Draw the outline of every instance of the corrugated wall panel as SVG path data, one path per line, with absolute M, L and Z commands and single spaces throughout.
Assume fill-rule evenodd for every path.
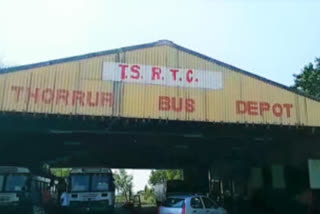
M 122 106 L 122 114 L 127 117 L 131 117 L 144 118 L 142 117 L 151 118 L 160 118 L 160 112 L 155 112 L 154 110 L 155 106 L 158 106 L 158 102 L 150 103 L 150 97 L 166 96 L 167 92 L 163 94 L 162 86 L 154 86 L 142 84 L 131 84 L 127 83 L 123 85 L 123 96 L 121 100 Z M 153 65 L 166 66 L 167 59 L 166 54 L 167 48 L 163 46 L 159 46 L 159 47 L 144 49 L 145 50 L 126 52 L 124 55 L 124 62 L 128 64 L 134 64 Z M 168 118 L 170 115 L 164 115 L 163 118 Z M 177 90 L 176 88 L 171 90 Z M 172 118 L 175 116 L 171 116 Z
M 57 97 L 52 109 L 52 113 L 59 114 L 76 114 L 76 109 L 79 103 L 79 99 L 75 98 L 81 95 L 78 94 L 79 90 L 79 81 L 80 79 L 79 64 L 76 60 L 75 62 L 60 64 L 56 65 L 55 90 L 61 95 L 56 95 L 60 97 L 60 98 Z
M 31 85 L 30 83 L 31 92 L 35 94 L 36 95 L 36 99 L 31 99 L 28 103 L 28 112 L 47 113 L 49 114 L 52 113 L 52 108 L 54 104 L 56 94 L 54 89 L 55 87 L 55 82 L 56 66 L 45 66 L 47 67 L 43 67 L 35 69 L 31 71 Z
M 106 116 L 110 115 L 137 118 L 158 118 L 174 120 L 194 120 L 199 121 L 277 124 L 320 126 L 320 120 L 315 116 L 320 114 L 320 103 L 255 78 L 222 66 L 194 55 L 167 45 L 165 45 L 130 51 L 119 51 L 119 53 L 85 59 L 42 67 L 0 75 L 0 110 L 7 111 L 22 111 L 44 113 Z M 207 79 L 209 72 L 221 72 L 223 82 L 222 86 L 202 89 L 182 86 L 168 86 L 168 80 L 164 81 L 162 85 L 152 85 L 145 80 L 135 83 L 126 83 L 112 80 L 102 81 L 103 62 L 119 62 L 129 64 L 160 66 L 170 68 L 204 70 L 208 73 L 199 73 L 201 79 Z M 292 105 L 292 106 L 287 108 L 283 105 Z M 274 104 L 278 111 L 274 112 Z M 213 81 L 212 85 L 220 84 Z M 245 110 L 238 108 L 245 106 Z M 164 106 L 158 105 L 165 102 Z
M 3 105 L 5 93 L 5 86 L 7 75 L 0 75 L 0 111 L 3 110 Z
M 320 110 L 319 103 L 313 100 L 309 99 L 307 99 L 307 103 L 308 121 L 308 125 L 313 126 L 319 126 L 320 120 Z
M 145 87 L 147 86 L 142 85 L 127 83 L 124 86 L 123 91 L 123 95 L 121 100 L 122 110 L 121 114 L 126 117 L 128 117 L 143 118 L 146 110 L 152 108 L 152 106 L 146 104 L 145 93 Z
M 207 94 L 212 92 L 216 90 L 198 89 L 189 89 L 191 88 L 183 89 L 181 90 L 185 90 L 185 93 L 181 93 L 185 99 L 184 102 L 187 102 L 186 99 L 191 99 L 194 104 L 194 111 L 187 111 L 187 109 L 184 109 L 186 120 L 197 120 L 206 121 L 210 120 L 210 114 L 207 110 L 207 109 L 211 109 L 210 100 L 208 101 L 210 105 L 206 105 L 207 101 Z M 210 70 L 215 70 L 215 66 L 210 66 L 207 61 L 203 60 L 188 53 L 179 50 L 178 55 L 178 68 L 191 69 L 206 70 L 210 73 Z M 203 80 L 206 77 L 202 77 Z
M 30 90 L 31 71 L 25 71 L 23 72 L 16 72 L 8 74 L 7 75 L 5 87 L 5 93 L 3 105 L 3 110 L 6 111 L 13 111 L 26 112 L 28 103 L 31 100 L 35 98 Z
M 220 96 L 222 105 L 220 107 L 221 114 L 219 119 L 224 118 L 226 118 L 221 120 L 227 122 L 237 122 L 238 120 L 236 112 L 235 102 L 240 99 L 241 99 L 241 82 L 239 77 L 238 74 L 225 68 L 217 68 L 217 70 L 221 70 L 223 72 L 224 76 L 224 85 L 224 89 L 217 92 L 223 94 Z M 237 90 L 233 90 L 229 87 L 231 86 Z M 219 106 L 219 103 L 216 102 L 216 106 Z
M 84 96 L 83 103 L 81 102 L 78 103 L 76 111 L 76 114 L 83 115 L 107 116 L 108 116 L 112 115 L 113 99 L 113 84 L 111 81 L 107 81 L 103 82 L 98 80 L 81 80 L 80 82 L 79 91 L 83 92 L 85 94 Z
M 296 117 L 298 121 L 297 120 L 297 124 L 304 125 L 308 124 L 308 117 L 307 102 L 307 98 L 299 95 L 296 95 L 296 102 L 299 107 L 298 110 L 300 110 L 296 112 L 297 116 Z M 319 124 L 320 126 L 320 122 L 319 120 Z
M 112 54 L 110 55 L 98 57 L 82 60 L 78 63 L 80 63 L 80 79 L 83 80 L 100 80 L 101 82 L 102 78 L 103 64 L 105 62 L 114 62 L 116 58 L 116 54 Z
M 249 115 L 248 111 L 245 115 L 245 121 L 252 123 L 262 123 L 289 124 L 294 125 L 296 121 L 296 113 L 297 107 L 295 104 L 295 99 L 294 94 L 284 90 L 280 90 L 272 85 L 269 85 L 263 82 L 247 76 L 242 75 L 242 100 L 247 103 L 247 107 L 249 102 L 254 102 L 254 108 Z M 269 106 L 263 106 L 264 104 Z

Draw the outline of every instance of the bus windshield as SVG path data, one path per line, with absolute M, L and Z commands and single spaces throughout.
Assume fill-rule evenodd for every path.
M 11 174 L 9 174 L 6 179 L 5 190 L 5 191 L 10 192 L 17 192 L 22 191 L 24 186 L 26 185 L 26 180 L 27 182 L 28 177 L 27 175 Z
M 0 192 L 4 191 L 3 190 L 4 176 L 5 175 L 0 175 Z
M 89 175 L 72 175 L 71 178 L 71 190 L 74 191 L 89 191 L 89 177 L 90 179 Z
M 112 177 L 110 175 L 102 174 L 94 174 L 96 175 L 92 175 L 92 181 L 91 183 L 92 191 L 111 191 L 112 189 Z

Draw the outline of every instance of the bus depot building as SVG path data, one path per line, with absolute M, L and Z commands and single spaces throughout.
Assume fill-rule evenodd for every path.
M 116 168 L 133 168 L 162 169 L 179 168 L 184 169 L 184 178 L 196 191 L 209 192 L 215 197 L 222 197 L 226 192 L 231 192 L 233 198 L 250 198 L 259 190 L 275 208 L 291 199 L 303 203 L 303 196 L 308 193 L 316 195 L 320 185 L 320 101 L 277 83 L 183 47 L 165 39 L 156 42 L 15 67 L 0 69 L 0 165 L 24 165 L 36 170 L 43 162 L 56 166 L 96 166 L 100 165 Z

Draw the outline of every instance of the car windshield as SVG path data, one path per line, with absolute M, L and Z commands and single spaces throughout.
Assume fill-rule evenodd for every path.
M 4 175 L 0 175 L 0 192 L 3 191 Z
M 25 186 L 28 176 L 26 175 L 11 174 L 7 176 L 5 186 L 5 191 L 10 192 L 17 192 L 22 191 L 24 186 Z
M 112 182 L 113 182 L 110 175 L 102 174 L 95 174 L 97 175 L 92 175 L 92 181 L 91 183 L 92 191 L 106 191 L 111 190 L 112 186 Z
M 176 208 L 182 208 L 184 204 L 184 199 L 182 198 L 169 198 L 164 202 L 163 206 L 167 207 Z
M 89 175 L 72 175 L 71 178 L 71 190 L 74 191 L 89 191 L 89 177 L 90 179 Z

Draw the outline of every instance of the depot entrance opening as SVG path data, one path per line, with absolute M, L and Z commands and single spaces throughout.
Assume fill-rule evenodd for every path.
M 25 115 L 24 121 L 13 115 L 1 115 L 2 136 L 0 161 L 2 165 L 22 165 L 30 167 L 33 171 L 42 173 L 38 163 L 46 163 L 54 167 L 107 166 L 111 168 L 180 169 L 184 170 L 184 180 L 198 192 L 208 195 L 215 200 L 224 202 L 229 209 L 247 209 L 258 190 L 264 190 L 263 197 L 277 209 L 281 211 L 286 203 L 296 203 L 288 200 L 295 195 L 303 195 L 309 186 L 308 175 L 308 166 L 305 158 L 318 149 L 317 144 L 307 143 L 317 139 L 317 134 L 303 130 L 289 129 L 285 127 L 242 126 L 223 124 L 206 124 L 151 120 L 117 119 L 117 118 L 102 120 L 89 117 L 85 118 L 51 117 L 40 119 L 32 115 Z M 287 200 L 278 205 L 279 198 L 288 193 Z M 249 199 L 239 204 L 247 206 L 236 208 L 235 201 Z M 304 147 L 300 147 L 302 139 L 310 139 L 304 143 Z M 8 133 L 8 129 L 16 131 Z M 25 130 L 21 127 L 30 127 Z

